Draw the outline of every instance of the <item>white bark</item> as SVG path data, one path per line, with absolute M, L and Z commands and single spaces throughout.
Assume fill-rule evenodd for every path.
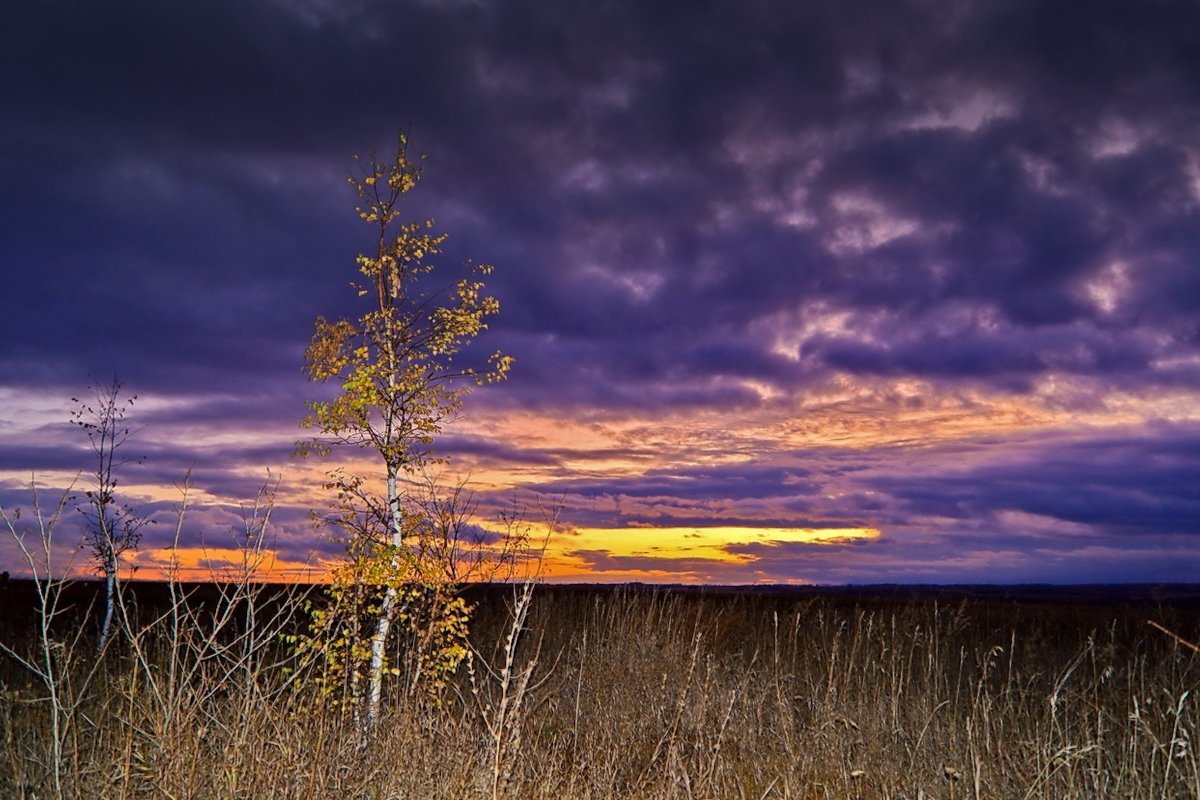
M 376 629 L 372 637 L 366 719 L 368 726 L 373 727 L 379 721 L 387 642 L 398 604 L 398 591 L 394 580 L 387 585 L 376 624 Z M 389 465 L 387 480 L 388 503 L 390 519 L 392 552 L 390 565 L 394 574 L 399 573 L 399 551 L 403 544 L 403 532 L 397 474 L 395 466 Z

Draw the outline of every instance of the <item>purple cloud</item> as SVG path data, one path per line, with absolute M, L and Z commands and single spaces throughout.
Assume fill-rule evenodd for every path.
M 1057 521 L 1087 539 L 1066 575 L 1122 575 L 1113 553 L 1128 553 L 1129 577 L 1177 576 L 1180 543 L 1200 529 L 1195 503 L 1200 362 L 1200 153 L 1195 144 L 1200 78 L 1192 38 L 1200 13 L 1186 4 L 837 2 L 647 6 L 635 3 L 340 5 L 222 0 L 198 10 L 140 0 L 117 7 L 78 2 L 13 6 L 0 19 L 0 262 L 5 284 L 0 331 L 0 481 L 15 487 L 29 471 L 72 472 L 88 463 L 79 439 L 47 422 L 46 406 L 113 372 L 142 397 L 139 480 L 167 487 L 191 469 L 197 486 L 227 505 L 253 494 L 256 475 L 320 470 L 289 459 L 305 403 L 333 389 L 307 385 L 299 368 L 315 315 L 355 316 L 354 255 L 368 243 L 343 181 L 351 153 L 387 148 L 403 126 L 428 156 L 426 179 L 411 197 L 413 218 L 434 217 L 449 233 L 448 270 L 469 256 L 497 264 L 493 287 L 504 309 L 471 359 L 501 347 L 518 358 L 510 383 L 480 391 L 438 452 L 509 485 L 484 497 L 565 493 L 572 524 L 874 524 L 891 533 L 854 551 L 909 545 L 859 569 L 801 551 L 817 577 L 987 575 L 981 553 L 995 553 L 1005 580 L 1041 573 L 1032 552 L 1052 539 L 1036 520 Z M 980 414 L 977 429 L 888 437 L 906 414 L 934 413 L 940 401 Z M 1005 410 L 1013 416 L 985 446 L 983 427 Z M 579 434 L 572 443 L 537 434 L 556 425 Z M 793 555 L 762 547 L 783 576 Z M 875 419 L 877 440 L 837 432 L 862 429 Z M 286 502 L 299 515 L 305 488 L 293 488 Z M 693 436 L 655 437 L 658 427 Z

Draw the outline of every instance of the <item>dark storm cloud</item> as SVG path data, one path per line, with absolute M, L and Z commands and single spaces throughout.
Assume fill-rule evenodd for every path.
M 788 578 L 828 584 L 897 583 L 922 584 L 1087 583 L 1194 582 L 1200 560 L 1193 546 L 1177 541 L 1160 546 L 1142 547 L 1135 551 L 1100 547 L 1054 553 L 1011 546 L 971 552 L 964 550 L 949 555 L 941 542 L 923 547 L 887 548 L 872 542 L 832 546 L 814 546 L 789 543 L 741 546 L 733 554 L 748 560 L 742 569 L 776 580 Z
M 987 579 L 987 564 L 995 564 L 1004 580 L 1019 580 L 1022 573 L 1083 580 L 1081 571 L 1096 570 L 1092 577 L 1118 573 L 1121 558 L 1146 561 L 1135 574 L 1153 574 L 1153 553 L 1173 553 L 1172 579 L 1187 579 L 1185 568 L 1200 567 L 1194 541 L 1200 534 L 1200 500 L 1193 488 L 1200 482 L 1200 428 L 1193 424 L 1161 424 L 1142 429 L 1067 432 L 1046 436 L 984 439 L 945 447 L 893 447 L 864 452 L 796 454 L 797 464 L 787 467 L 746 464 L 652 474 L 643 478 L 579 479 L 536 488 L 563 499 L 564 517 L 592 527 L 659 526 L 729 526 L 803 528 L 877 528 L 882 537 L 827 545 L 791 542 L 765 542 L 727 546 L 729 554 L 754 560 L 755 567 L 775 575 L 820 578 L 827 574 L 848 581 L 916 579 L 922 571 L 942 569 L 940 581 Z M 601 559 L 604 569 L 635 568 Z M 807 454 L 812 470 L 801 467 Z
M 578 526 L 609 528 L 636 526 L 671 527 L 697 527 L 724 526 L 810 528 L 858 527 L 870 524 L 870 516 L 857 515 L 843 507 L 826 508 L 818 496 L 836 466 L 827 473 L 825 464 L 810 469 L 798 463 L 783 465 L 744 464 L 672 469 L 651 469 L 634 476 L 605 478 L 573 478 L 553 482 L 526 484 L 523 499 L 534 505 L 556 507 L 558 516 Z M 511 496 L 481 494 L 484 506 L 501 508 Z
M 65 449 L 61 446 L 41 446 L 30 444 L 5 447 L 0 453 L 0 470 L 34 473 L 56 470 L 76 471 L 83 468 L 92 461 L 90 451 Z
M 1026 43 L 966 12 L 948 28 L 911 12 L 908 27 L 932 33 L 932 41 L 889 41 L 878 31 L 837 31 L 841 50 L 818 49 L 808 58 L 836 62 L 807 75 L 818 114 L 802 113 L 805 77 L 787 92 L 772 82 L 773 69 L 787 71 L 790 53 L 769 48 L 770 36 L 751 41 L 774 57 L 755 83 L 739 84 L 737 69 L 690 95 L 680 73 L 688 59 L 668 49 L 660 52 L 654 80 L 630 83 L 626 105 L 609 113 L 629 122 L 620 151 L 599 155 L 578 147 L 574 191 L 563 199 L 561 261 L 579 263 L 573 244 L 584 240 L 591 268 L 554 274 L 516 324 L 538 324 L 572 334 L 573 342 L 530 347 L 533 357 L 555 365 L 542 371 L 609 404 L 625 399 L 609 385 L 586 379 L 592 370 L 641 386 L 692 363 L 708 375 L 745 375 L 749 364 L 773 359 L 746 329 L 767 314 L 822 300 L 850 312 L 856 330 L 884 308 L 912 345 L 887 348 L 854 340 L 823 354 L 819 338 L 807 352 L 829 368 L 886 375 L 915 374 L 945 379 L 986 379 L 1017 389 L 1051 369 L 1156 382 L 1154 356 L 1194 349 L 1195 321 L 1183 304 L 1195 297 L 1196 192 L 1190 142 L 1181 123 L 1197 115 L 1193 97 L 1177 102 L 1193 64 L 1185 55 L 1171 7 L 1138 20 L 1134 43 L 1115 45 L 1101 23 L 1073 33 L 1055 49 L 1073 53 L 1068 71 L 1056 56 L 1029 63 Z M 724 109 L 692 127 L 676 144 L 689 156 L 639 171 L 639 132 L 654 124 L 665 108 L 699 108 L 707 103 Z M 938 351 L 947 301 L 987 319 L 987 328 L 943 359 Z M 758 354 L 733 368 L 704 342 L 677 334 L 715 329 L 724 342 Z M 1111 303 L 1096 301 L 1115 262 L 1128 270 Z M 780 363 L 756 373 L 790 389 L 800 369 Z M 1055 27 L 1046 10 L 1029 6 L 1027 28 L 1042 36 Z M 1136 98 L 1150 85 L 1172 100 L 1156 107 Z M 655 203 L 644 182 L 668 188 L 676 203 Z M 1117 55 L 1135 56 L 1133 71 L 1107 63 Z M 797 229 L 786 224 L 786 211 L 812 218 Z M 1107 5 L 1098 12 L 1123 19 L 1123 8 Z M 1095 62 L 1097 75 L 1084 82 L 1082 65 Z M 727 49 L 736 54 L 747 40 L 730 37 Z M 730 153 L 745 138 L 745 164 Z M 590 125 L 572 120 L 581 143 Z M 683 99 L 664 103 L 665 85 Z M 555 361 L 566 346 L 575 357 Z M 722 209 L 735 220 L 722 226 Z
M 468 401 L 481 409 L 648 415 L 679 410 L 727 411 L 730 425 L 767 402 L 759 387 L 793 399 L 849 375 L 863 381 L 920 378 L 937 390 L 979 389 L 1031 395 L 1043 379 L 1069 377 L 1079 406 L 1102 408 L 1108 393 L 1200 389 L 1200 149 L 1200 11 L 1178 2 L 1005 2 L 434 3 L 223 1 L 192 7 L 142 0 L 117 4 L 59 0 L 0 9 L 0 270 L 0 387 L 70 397 L 94 376 L 117 373 L 130 389 L 158 400 L 145 423 L 173 431 L 156 438 L 145 469 L 172 481 L 190 466 L 210 489 L 246 494 L 246 467 L 274 467 L 287 456 L 304 401 L 330 390 L 306 385 L 299 369 L 314 316 L 355 315 L 353 254 L 369 244 L 343 180 L 352 153 L 390 146 L 396 130 L 411 124 L 416 149 L 429 154 L 426 179 L 412 197 L 413 218 L 434 217 L 452 233 L 447 265 L 470 256 L 498 265 L 492 285 L 504 305 L 482 348 L 502 347 L 519 359 L 511 380 Z M 1186 532 L 1199 526 L 1183 487 L 1194 486 L 1194 458 L 1152 452 L 1153 430 L 1127 446 L 1149 471 L 1109 472 L 1081 438 L 1045 463 L 1004 461 L 918 476 L 871 465 L 854 475 L 805 474 L 793 485 L 776 465 L 555 483 L 582 498 L 660 498 L 659 508 L 632 512 L 634 522 L 686 517 L 914 522 L 920 513 L 962 520 L 1003 510 L 1045 516 L 1111 533 Z M 551 466 L 584 456 L 459 437 L 442 447 L 479 463 Z M 13 469 L 64 468 L 70 459 L 46 442 L 5 442 L 2 462 Z M 275 431 L 280 446 L 197 448 L 187 430 Z M 846 485 L 837 497 L 821 495 L 832 479 Z M 1078 492 L 1051 492 L 1077 475 Z M 718 499 L 738 508 L 687 508 Z
M 913 516 L 943 517 L 961 520 L 986 519 L 1004 511 L 1015 511 L 1086 526 L 1098 534 L 1200 536 L 1200 498 L 1194 490 L 1200 480 L 1200 430 L 1193 425 L 1162 425 L 1141 433 L 1120 435 L 1098 434 L 1087 438 L 1054 440 L 970 469 L 938 471 L 917 476 L 879 476 L 871 484 L 896 500 L 904 513 Z
M 989 379 L 1000 385 L 1010 385 L 1013 377 L 1030 379 L 1050 373 L 1120 378 L 1146 369 L 1164 349 L 1148 336 L 1126 331 L 1103 330 L 1092 326 L 1059 325 L 1000 332 L 974 320 L 953 320 L 945 324 L 939 319 L 931 319 L 929 328 L 910 328 L 906 320 L 893 318 L 862 329 L 873 336 L 864 340 L 853 336 L 812 338 L 803 347 L 804 354 L 819 357 L 828 365 L 848 372 L 930 378 L 971 377 Z
M 801 467 L 786 467 L 738 465 L 725 467 L 651 470 L 635 477 L 588 480 L 578 479 L 530 487 L 546 494 L 554 495 L 566 492 L 574 496 L 585 498 L 619 495 L 630 497 L 674 497 L 686 499 L 750 499 L 788 494 L 811 494 L 818 489 L 808 478 L 808 470 Z
M 559 463 L 554 455 L 548 453 L 523 449 L 476 437 L 454 436 L 445 436 L 436 443 L 436 455 L 440 458 L 460 459 L 466 457 L 474 464 L 490 465 L 551 465 Z
M 991 445 L 990 457 L 970 466 L 954 467 L 952 458 L 942 465 L 924 465 L 920 472 L 881 474 L 858 479 L 890 500 L 889 511 L 897 524 L 918 525 L 924 520 L 941 519 L 956 527 L 987 527 L 1010 536 L 1039 536 L 1050 542 L 1056 534 L 1022 529 L 1022 522 L 1004 522 L 1005 511 L 1043 519 L 1051 532 L 1056 522 L 1064 542 L 1074 537 L 1097 537 L 1114 546 L 1127 537 L 1182 536 L 1192 538 L 1200 534 L 1200 503 L 1193 489 L 1200 476 L 1200 430 L 1193 424 L 1160 424 L 1143 429 L 1051 435 L 1022 443 Z
M 8 191 L 5 262 L 16 286 L 4 331 L 17 345 L 0 366 L 11 380 L 56 381 L 47 361 L 119 365 L 147 384 L 198 392 L 213 375 L 243 393 L 254 377 L 291 378 L 312 316 L 350 308 L 344 292 L 356 235 L 340 177 L 350 155 L 409 121 L 433 158 L 424 204 L 455 224 L 461 251 L 504 261 L 496 283 L 507 305 L 497 330 L 547 333 L 554 339 L 522 339 L 513 391 L 535 395 L 556 384 L 573 387 L 554 402 L 574 404 L 754 403 L 734 390 L 684 386 L 647 395 L 645 387 L 720 375 L 763 378 L 788 390 L 822 372 L 783 362 L 747 329 L 765 315 L 821 300 L 856 314 L 887 307 L 909 346 L 814 342 L 809 349 L 826 369 L 957 378 L 1032 376 L 1051 368 L 1153 377 L 1152 350 L 1100 339 L 1168 334 L 1193 351 L 1200 286 L 1191 261 L 1200 241 L 1190 124 L 1198 119 L 1192 12 L 1182 5 L 1068 4 L 935 5 L 911 3 L 637 7 L 622 4 L 348 5 L 210 3 L 201 11 L 154 4 L 40 4 L 6 10 L 3 175 Z M 943 360 L 936 358 L 938 310 L 948 300 L 997 315 L 986 337 Z M 1127 262 L 1132 284 L 1106 316 L 1089 300 L 1085 284 L 1118 259 Z

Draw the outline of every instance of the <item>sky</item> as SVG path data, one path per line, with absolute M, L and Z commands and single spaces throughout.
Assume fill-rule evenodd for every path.
M 494 527 L 505 509 L 558 521 L 545 545 L 550 580 L 706 583 L 1043 583 L 1197 581 L 1200 565 L 1200 5 L 1158 0 L 804 0 L 797 2 L 230 0 L 190 3 L 48 0 L 0 7 L 0 507 L 32 508 L 31 480 L 48 507 L 91 462 L 86 441 L 69 423 L 72 399 L 116 376 L 136 399 L 121 496 L 154 523 L 133 558 L 146 576 L 162 565 L 186 474 L 191 486 L 179 540 L 194 567 L 220 563 L 263 481 L 279 482 L 270 530 L 279 575 L 323 569 L 339 551 L 310 516 L 327 505 L 321 477 L 333 462 L 292 457 L 305 402 L 329 396 L 301 372 L 315 317 L 357 316 L 354 255 L 372 246 L 346 182 L 354 154 L 390 150 L 404 129 L 426 169 L 405 210 L 451 234 L 440 268 L 450 281 L 468 258 L 496 266 L 488 285 L 503 307 L 478 344 L 516 357 L 509 381 L 477 390 L 439 440 L 441 482 L 469 481 L 480 526 Z M 22 571 L 11 537 L 4 539 L 0 568 Z M 81 518 L 68 504 L 59 541 L 68 541 Z

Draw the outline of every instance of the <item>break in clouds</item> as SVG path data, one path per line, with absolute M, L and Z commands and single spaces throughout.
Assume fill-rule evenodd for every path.
M 510 382 L 478 392 L 441 447 L 456 468 L 479 477 L 485 512 L 519 497 L 556 498 L 567 526 L 876 527 L 881 537 L 847 544 L 752 543 L 728 546 L 729 562 L 677 565 L 681 576 L 703 580 L 950 581 L 1192 580 L 1200 571 L 1194 540 L 1200 532 L 1200 263 L 1200 11 L 1177 2 L 440 3 L 262 2 L 26 4 L 0 11 L 0 258 L 6 288 L 0 320 L 0 461 L 6 506 L 35 472 L 59 475 L 81 461 L 84 445 L 65 424 L 69 397 L 115 372 L 138 395 L 143 483 L 169 487 L 189 468 L 215 508 L 251 498 L 268 468 L 284 473 L 289 543 L 315 539 L 304 519 L 320 467 L 288 459 L 305 400 L 319 395 L 299 371 L 314 316 L 354 315 L 353 255 L 367 243 L 344 182 L 351 154 L 389 147 L 402 127 L 427 156 L 425 181 L 410 197 L 413 218 L 434 217 L 451 235 L 450 267 L 467 257 L 493 262 L 502 312 L 480 345 L 518 358 Z M 649 568 L 635 557 L 591 550 L 579 556 L 597 576 Z

